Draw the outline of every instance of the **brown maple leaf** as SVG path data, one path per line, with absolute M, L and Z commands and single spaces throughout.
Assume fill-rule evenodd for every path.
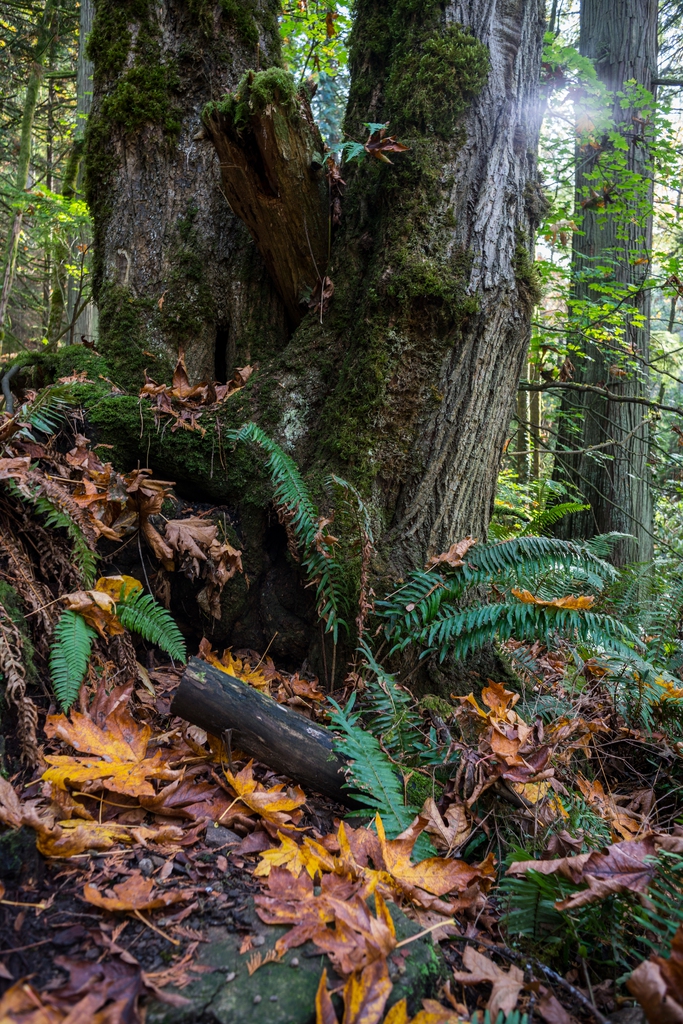
M 193 899 L 195 894 L 193 889 L 179 890 L 175 889 L 165 890 L 156 887 L 152 878 L 145 878 L 140 871 L 135 871 L 123 882 L 112 887 L 113 896 L 103 895 L 93 884 L 85 884 L 83 892 L 84 898 L 91 904 L 110 911 L 126 912 L 158 909 L 179 902 L 185 902 Z
M 91 791 L 103 788 L 131 796 L 156 796 L 150 779 L 174 780 L 181 771 L 168 769 L 160 749 L 150 757 L 145 756 L 151 735 L 151 727 L 135 722 L 123 702 L 117 705 L 101 727 L 89 715 L 73 711 L 70 720 L 63 715 L 48 716 L 45 727 L 46 736 L 60 738 L 77 750 L 81 756 L 47 755 L 45 759 L 49 766 L 42 778 L 64 790 L 71 784 L 88 784 Z
M 500 1011 L 506 1016 L 515 1009 L 520 992 L 524 985 L 524 972 L 513 964 L 507 971 L 503 970 L 486 956 L 468 945 L 463 952 L 462 957 L 466 971 L 453 971 L 454 980 L 465 985 L 476 985 L 486 982 L 491 983 L 493 987 L 488 1004 L 489 1013 L 491 1020 L 497 1020 Z

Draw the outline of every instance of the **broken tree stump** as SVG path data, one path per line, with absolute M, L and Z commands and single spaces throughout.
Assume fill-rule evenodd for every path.
M 307 303 L 314 289 L 324 279 L 328 259 L 329 199 L 324 170 L 324 143 L 314 119 L 305 89 L 297 89 L 292 76 L 278 67 L 259 72 L 248 71 L 234 92 L 219 102 L 208 103 L 203 115 L 204 129 L 213 143 L 219 159 L 224 193 L 233 211 L 247 226 L 264 260 L 267 269 L 285 305 L 292 327 L 296 327 L 307 311 Z
M 231 744 L 275 770 L 302 784 L 305 789 L 317 792 L 350 806 L 355 805 L 348 792 L 343 789 L 345 762 L 333 751 L 333 738 L 331 732 L 232 676 L 197 658 L 190 658 L 171 706 L 171 712 L 214 735 L 221 738 L 226 731 L 231 731 Z

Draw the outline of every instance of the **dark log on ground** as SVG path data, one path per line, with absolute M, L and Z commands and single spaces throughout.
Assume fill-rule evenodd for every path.
M 301 784 L 305 789 L 317 792 L 350 806 L 354 803 L 342 786 L 345 780 L 344 763 L 333 750 L 332 736 L 329 731 L 246 684 L 197 658 L 191 657 L 171 706 L 171 712 L 219 737 L 231 729 L 230 744 Z

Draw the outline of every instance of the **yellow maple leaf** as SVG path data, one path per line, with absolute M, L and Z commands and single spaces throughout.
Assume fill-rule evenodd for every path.
M 205 638 L 200 642 L 199 657 L 223 672 L 237 678 L 261 691 L 269 693 L 270 679 L 262 668 L 258 667 L 252 669 L 249 663 L 233 656 L 230 650 L 226 649 L 221 657 L 213 651 L 210 643 Z
M 297 844 L 292 838 L 278 831 L 277 836 L 281 843 L 280 847 L 272 848 L 261 852 L 261 860 L 254 872 L 256 876 L 265 877 L 269 875 L 272 868 L 277 866 L 284 867 L 297 879 L 303 869 L 313 878 L 324 871 L 329 872 L 334 871 L 334 859 L 323 846 L 306 837 L 301 845 Z
M 62 789 L 67 789 L 69 783 L 85 783 L 99 781 L 108 790 L 132 796 L 155 796 L 155 790 L 149 779 L 153 778 L 171 780 L 179 777 L 180 771 L 168 769 L 159 749 L 149 759 L 145 756 L 151 733 L 150 727 L 136 722 L 122 704 L 107 719 L 104 727 L 99 726 L 87 715 L 72 711 L 71 721 L 63 715 L 48 716 L 45 728 L 46 736 L 61 738 L 81 753 L 97 755 L 93 757 L 58 755 L 46 755 L 45 760 L 50 766 L 42 777 Z
M 279 826 L 287 825 L 294 820 L 298 821 L 301 815 L 297 810 L 306 802 L 306 795 L 300 787 L 296 786 L 285 788 L 285 784 L 279 784 L 267 789 L 253 778 L 253 761 L 250 761 L 236 776 L 228 770 L 225 774 L 231 787 L 244 805 L 262 818 Z
M 111 597 L 116 602 L 128 597 L 133 594 L 142 590 L 142 584 L 136 579 L 130 576 L 124 575 L 117 575 L 109 577 L 103 577 L 97 580 L 94 590 L 105 594 Z

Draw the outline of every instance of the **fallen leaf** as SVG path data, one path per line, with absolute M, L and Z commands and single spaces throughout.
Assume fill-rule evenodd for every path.
M 585 883 L 587 887 L 556 904 L 558 910 L 570 910 L 602 899 L 609 895 L 620 892 L 646 892 L 654 876 L 656 868 L 652 861 L 657 848 L 651 835 L 639 840 L 629 840 L 611 845 L 605 852 L 597 851 L 551 860 L 524 861 L 513 863 L 505 874 L 516 876 L 522 875 L 529 871 L 536 871 L 545 874 L 559 874 L 576 884 Z
M 426 564 L 426 568 L 430 569 L 438 565 L 444 564 L 454 568 L 460 567 L 465 564 L 464 557 L 472 546 L 478 542 L 475 538 L 469 536 L 451 545 L 447 552 L 431 557 Z
M 263 668 L 259 667 L 252 669 L 249 663 L 233 656 L 230 650 L 226 649 L 220 659 L 217 653 L 213 652 L 210 642 L 203 637 L 199 649 L 199 657 L 220 670 L 263 692 L 269 692 L 271 675 Z
M 466 971 L 454 971 L 453 976 L 456 981 L 466 985 L 477 985 L 483 982 L 491 982 L 493 986 L 487 1009 L 492 1021 L 496 1021 L 500 1010 L 506 1016 L 515 1009 L 520 992 L 524 985 L 524 972 L 513 964 L 507 971 L 503 970 L 486 956 L 468 945 L 463 952 L 462 957 Z
M 540 992 L 541 997 L 535 1005 L 536 1010 L 544 1021 L 548 1024 L 577 1024 L 576 1020 L 560 1003 L 552 992 L 545 987 L 541 987 Z
M 412 864 L 411 855 L 417 838 L 423 829 L 423 822 L 421 818 L 395 840 L 387 840 L 381 818 L 378 813 L 375 820 L 376 829 L 383 860 L 383 866 L 391 885 L 410 896 L 416 888 L 436 896 L 443 896 L 454 891 L 463 892 L 475 881 L 484 888 L 489 888 L 495 876 L 492 857 L 477 866 L 472 866 L 460 860 L 434 857 L 423 860 L 417 864 Z
M 595 597 L 586 595 L 576 596 L 569 596 L 548 600 L 544 600 L 534 596 L 530 591 L 513 587 L 510 592 L 523 603 L 568 610 L 587 610 L 591 608 L 595 601 Z
M 194 896 L 194 890 L 158 889 L 153 893 L 156 883 L 150 878 L 145 878 L 140 871 L 135 871 L 123 882 L 113 886 L 114 897 L 103 896 L 93 884 L 85 884 L 83 892 L 84 897 L 89 903 L 110 911 L 126 912 L 158 909 L 179 902 L 190 901 Z
M 142 584 L 136 579 L 130 576 L 124 575 L 117 575 L 109 577 L 103 577 L 97 580 L 94 590 L 108 595 L 116 602 L 121 601 L 135 593 L 142 591 Z
M 124 634 L 124 629 L 116 614 L 116 602 L 109 594 L 95 590 L 81 591 L 66 595 L 63 599 L 68 609 L 77 613 L 104 638 Z
M 267 789 L 253 778 L 253 762 L 251 761 L 236 775 L 226 770 L 226 778 L 240 800 L 245 806 L 265 820 L 280 827 L 299 820 L 301 813 L 300 809 L 306 801 L 306 795 L 299 786 L 286 787 L 282 783 Z
M 472 826 L 468 819 L 465 807 L 459 803 L 450 805 L 445 812 L 445 818 L 441 815 L 433 797 L 428 797 L 420 812 L 420 817 L 427 820 L 424 831 L 431 836 L 437 849 L 445 850 L 449 854 L 455 849 L 463 845 L 472 833 Z
M 151 734 L 151 727 L 135 722 L 124 703 L 120 703 L 108 716 L 103 727 L 96 724 L 90 716 L 74 711 L 70 720 L 63 715 L 48 716 L 45 727 L 46 736 L 60 738 L 83 754 L 94 754 L 96 758 L 59 755 L 46 755 L 45 760 L 50 766 L 41 778 L 65 790 L 70 783 L 99 783 L 111 791 L 132 796 L 156 796 L 154 788 L 149 780 L 153 778 L 171 780 L 179 777 L 179 771 L 167 768 L 160 750 L 156 750 L 151 758 L 145 757 Z
M 629 991 L 638 1001 L 644 1010 L 649 1024 L 683 1024 L 683 926 L 679 926 L 672 942 L 671 951 L 668 958 L 653 955 L 635 969 L 625 984 Z

